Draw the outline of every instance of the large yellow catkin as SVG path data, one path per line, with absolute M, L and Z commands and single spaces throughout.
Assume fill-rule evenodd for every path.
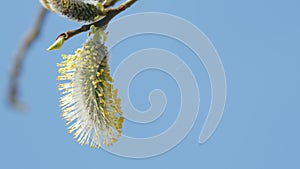
M 117 96 L 117 90 L 114 89 L 112 84 L 113 80 L 110 74 L 110 69 L 108 63 L 108 54 L 107 47 L 100 40 L 101 36 L 97 30 L 84 44 L 82 48 L 78 49 L 74 55 L 62 55 L 63 61 L 57 65 L 61 68 L 59 68 L 59 75 L 57 78 L 60 82 L 57 89 L 60 90 L 62 95 L 60 99 L 60 106 L 62 110 L 62 117 L 66 120 L 69 127 L 69 132 L 73 134 L 75 139 L 81 144 L 90 144 L 91 147 L 98 148 L 104 144 L 109 146 L 116 142 L 122 131 L 122 125 L 124 120 L 122 113 L 120 100 Z
M 99 5 L 101 5 L 101 1 L 93 0 L 40 0 L 40 1 L 44 7 L 51 11 L 62 15 L 70 19 L 78 21 L 91 22 L 95 21 L 98 18 L 104 15 L 104 13 L 102 9 L 101 9 Z

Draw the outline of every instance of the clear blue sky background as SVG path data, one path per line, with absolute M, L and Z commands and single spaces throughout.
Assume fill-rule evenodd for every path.
M 7 104 L 6 100 L 9 74 L 15 51 L 23 34 L 32 24 L 40 6 L 37 0 L 25 1 L 3 1 L 0 9 L 1 27 L 0 98 L 0 110 L 1 116 L 0 131 L 1 135 L 0 144 L 0 168 L 135 168 L 160 168 L 164 167 L 177 168 L 190 167 L 194 168 L 257 169 L 271 168 L 275 169 L 288 168 L 299 168 L 300 136 L 299 132 L 300 126 L 300 74 L 300 53 L 299 49 L 300 39 L 299 0 L 274 1 L 270 0 L 254 0 L 250 1 L 230 0 L 214 0 L 206 1 L 192 0 L 188 1 L 160 0 L 142 0 L 120 16 L 141 12 L 164 12 L 179 16 L 193 23 L 208 36 L 220 54 L 227 75 L 228 91 L 227 102 L 223 118 L 216 132 L 208 142 L 202 145 L 197 143 L 199 133 L 209 108 L 210 92 L 208 75 L 202 65 L 191 52 L 181 44 L 171 39 L 155 36 L 136 37 L 121 44 L 112 51 L 112 72 L 125 55 L 144 48 L 155 47 L 169 50 L 182 58 L 192 69 L 200 86 L 201 94 L 201 103 L 200 114 L 192 131 L 180 144 L 170 151 L 157 157 L 136 160 L 118 157 L 102 150 L 94 150 L 87 147 L 79 146 L 66 131 L 65 123 L 60 117 L 60 110 L 58 106 L 58 100 L 59 94 L 56 89 L 57 62 L 60 62 L 60 53 L 70 53 L 81 45 L 87 35 L 81 35 L 69 41 L 62 50 L 48 53 L 45 50 L 58 34 L 68 29 L 75 28 L 79 25 L 53 14 L 49 15 L 41 36 L 29 53 L 23 68 L 21 80 L 21 98 L 26 101 L 30 108 L 27 114 L 21 114 L 12 110 Z M 175 81 L 161 72 L 153 71 L 146 71 L 135 78 L 132 84 L 131 90 L 138 91 L 138 95 L 132 98 L 133 104 L 139 109 L 144 110 L 149 107 L 148 97 L 149 91 L 155 88 L 160 88 L 165 91 L 169 100 L 164 116 L 160 121 L 145 125 L 134 124 L 126 121 L 124 132 L 129 135 L 140 137 L 155 135 L 166 129 L 176 117 L 180 96 Z

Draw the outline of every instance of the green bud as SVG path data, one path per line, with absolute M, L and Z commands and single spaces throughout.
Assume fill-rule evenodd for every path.
M 65 41 L 65 38 L 62 36 L 61 36 L 58 38 L 57 39 L 47 50 L 49 51 L 53 50 L 57 50 L 61 48 L 63 45 Z
M 89 28 L 91 29 L 91 33 L 94 34 L 93 40 L 94 39 L 96 41 L 102 41 L 104 43 L 106 42 L 107 36 L 105 32 L 100 28 L 96 27 L 93 25 Z
M 95 5 L 98 6 L 103 15 L 106 15 L 106 11 L 103 5 L 99 2 Z

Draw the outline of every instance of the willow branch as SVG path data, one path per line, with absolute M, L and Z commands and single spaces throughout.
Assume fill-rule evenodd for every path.
M 17 99 L 18 87 L 18 82 L 22 65 L 28 50 L 31 46 L 33 42 L 37 39 L 40 33 L 41 28 L 44 22 L 47 11 L 46 9 L 42 8 L 39 13 L 36 21 L 31 30 L 30 30 L 25 38 L 21 44 L 21 45 L 15 56 L 15 60 L 14 61 L 10 78 L 9 95 L 9 103 L 15 107 L 19 107 L 20 106 L 20 102 L 18 98 Z
M 74 36 L 84 32 L 89 31 L 91 26 L 93 25 L 96 27 L 102 28 L 106 26 L 111 20 L 112 19 L 117 15 L 128 8 L 138 0 L 127 0 L 127 1 L 123 3 L 119 6 L 116 8 L 105 8 L 106 12 L 106 16 L 98 21 L 95 22 L 90 24 L 84 25 L 78 29 L 72 30 L 70 30 L 64 33 L 60 34 L 57 38 L 57 39 L 63 37 L 64 37 L 65 40 L 67 40 Z M 114 3 L 111 4 L 107 4 L 109 5 L 112 5 L 118 1 L 119 0 L 114 0 L 110 1 Z M 110 2 L 109 0 L 108 2 Z
M 22 64 L 29 49 L 32 45 L 32 44 L 38 37 L 40 33 L 41 28 L 43 25 L 47 11 L 46 9 L 42 8 L 39 13 L 36 21 L 32 28 L 27 35 L 21 44 L 20 48 L 17 52 L 15 56 L 15 60 L 14 61 L 10 78 L 9 93 L 9 101 L 11 105 L 18 108 L 21 104 L 22 105 L 20 101 L 17 96 L 18 94 L 19 77 L 21 72 Z M 106 26 L 111 20 L 112 19 L 121 12 L 128 8 L 138 0 L 128 0 L 120 5 L 119 7 L 115 8 L 109 8 L 119 1 L 120 0 L 108 0 L 102 5 L 105 7 L 106 15 L 105 17 L 98 21 L 90 24 L 84 25 L 80 28 L 75 30 L 71 30 L 61 34 L 59 37 L 63 36 L 65 40 L 66 40 L 78 34 L 88 31 L 92 25 L 102 28 Z

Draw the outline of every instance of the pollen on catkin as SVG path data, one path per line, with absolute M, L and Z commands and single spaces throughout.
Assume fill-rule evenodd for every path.
M 101 40 L 99 31 L 95 31 L 83 45 L 83 47 L 79 49 L 72 55 L 62 55 L 63 61 L 58 64 L 60 75 L 56 78 L 60 83 L 57 90 L 61 91 L 60 106 L 62 110 L 62 118 L 66 120 L 69 133 L 73 133 L 75 139 L 81 144 L 89 144 L 93 148 L 100 148 L 101 145 L 105 145 L 109 146 L 116 142 L 122 131 L 122 125 L 124 120 L 122 113 L 120 100 L 117 96 L 118 91 L 113 88 L 113 80 L 110 74 L 110 69 L 108 63 L 108 53 L 107 48 Z
M 40 0 L 41 4 L 47 9 L 51 11 L 59 14 L 73 20 L 80 21 L 88 22 L 92 22 L 100 18 L 105 15 L 105 13 L 101 7 L 101 2 L 103 1 L 91 0 Z

